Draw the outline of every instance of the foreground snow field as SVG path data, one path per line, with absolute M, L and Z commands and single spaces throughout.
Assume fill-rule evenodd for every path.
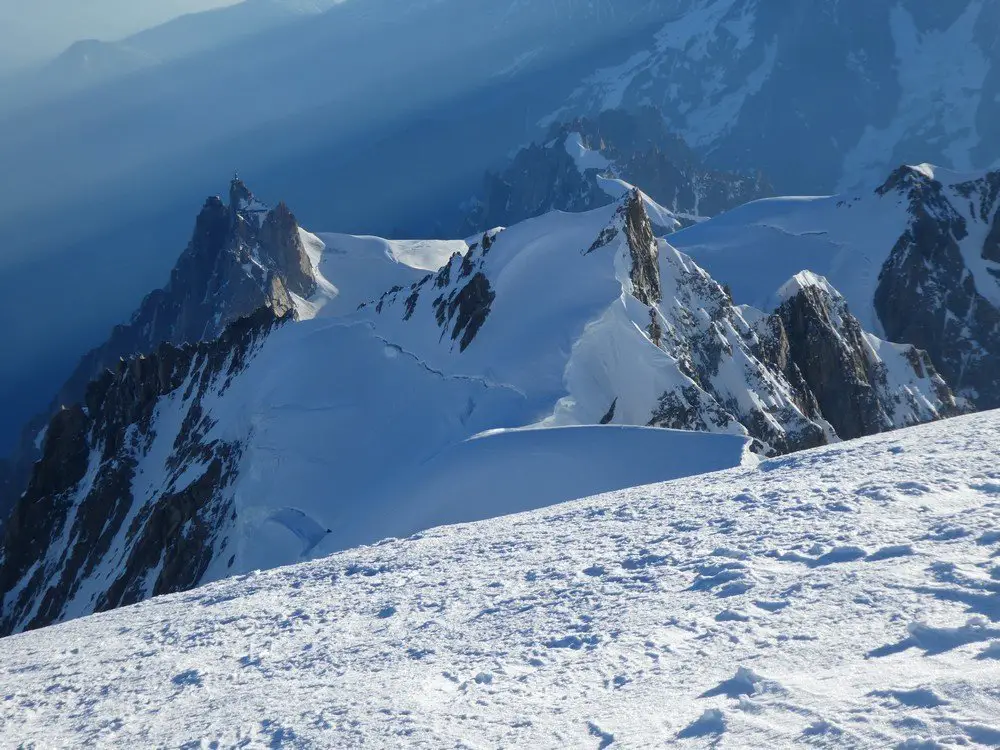
M 696 747 L 889 747 L 996 746 L 1000 734 L 1000 412 L 941 422 L 694 478 L 622 491 L 516 516 L 439 529 L 293 567 L 249 575 L 0 641 L 0 745 L 99 746 L 658 747 L 674 743 Z

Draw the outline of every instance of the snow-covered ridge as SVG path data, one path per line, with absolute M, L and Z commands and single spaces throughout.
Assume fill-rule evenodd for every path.
M 796 274 L 780 288 L 777 294 L 777 298 L 780 302 L 784 302 L 795 297 L 806 289 L 816 289 L 835 299 L 840 298 L 840 294 L 824 277 L 807 270 Z
M 671 241 L 729 287 L 738 299 L 763 307 L 774 305 L 773 291 L 804 268 L 824 277 L 844 298 L 865 329 L 888 340 L 908 343 L 928 351 L 937 368 L 953 388 L 979 408 L 995 408 L 1000 402 L 995 376 L 1000 347 L 1000 171 L 958 172 L 926 164 L 897 168 L 879 185 L 832 197 L 771 199 L 748 204 L 715 219 L 671 236 Z
M 1000 544 L 999 417 L 985 413 L 671 483 L 636 488 L 525 514 L 446 528 L 335 555 L 309 564 L 234 578 L 208 587 L 3 640 L 0 714 L 5 740 L 50 745 L 183 745 L 189 743 L 407 746 L 658 747 L 669 745 L 755 747 L 994 747 L 1000 740 L 1000 589 L 995 579 Z
M 391 243 L 372 239 L 291 234 L 313 289 L 275 322 L 276 309 L 267 307 L 226 329 L 223 338 L 193 346 L 167 346 L 105 374 L 88 389 L 85 404 L 60 413 L 47 433 L 42 459 L 14 513 L 0 559 L 1 630 L 12 633 L 252 570 L 273 567 L 447 522 L 462 522 L 627 486 L 742 463 L 749 437 L 755 454 L 773 455 L 947 416 L 957 408 L 948 387 L 913 347 L 878 349 L 853 317 L 828 297 L 800 294 L 772 313 L 737 306 L 727 291 L 689 258 L 654 236 L 645 197 L 635 189 L 614 205 L 581 214 L 554 213 L 458 244 Z M 537 481 L 514 496 L 514 482 L 497 483 L 495 501 L 461 502 L 447 492 L 453 476 L 474 487 L 525 449 L 565 457 L 537 468 Z M 614 472 L 552 471 L 601 450 L 611 456 L 628 449 L 633 458 L 613 461 Z M 379 278 L 402 281 L 360 308 L 345 302 Z M 453 251 L 447 263 L 433 274 L 399 261 Z M 647 431 L 588 429 L 599 425 L 697 430 L 718 436 Z M 534 426 L 542 430 L 478 438 L 484 432 Z

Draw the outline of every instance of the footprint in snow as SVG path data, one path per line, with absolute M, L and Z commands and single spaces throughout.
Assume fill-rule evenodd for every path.
M 202 681 L 200 673 L 195 669 L 191 669 L 180 673 L 174 676 L 171 681 L 171 682 L 181 687 L 192 686 L 202 687 Z
M 1000 629 L 990 627 L 983 617 L 974 617 L 969 619 L 965 625 L 953 628 L 935 627 L 919 622 L 912 623 L 908 628 L 909 636 L 894 644 L 888 644 L 869 652 L 868 658 L 879 658 L 902 652 L 912 648 L 922 649 L 925 655 L 937 655 L 970 644 L 1000 638 Z
M 749 616 L 735 610 L 727 609 L 716 615 L 714 619 L 718 622 L 747 622 L 751 619 Z
M 726 724 L 724 715 L 722 711 L 718 709 L 706 709 L 701 716 L 677 734 L 677 739 L 683 739 L 705 737 L 711 735 L 717 735 L 726 732 Z
M 724 681 L 700 695 L 699 698 L 707 698 L 721 695 L 733 699 L 752 695 L 763 692 L 784 694 L 786 690 L 778 683 L 761 676 L 751 669 L 740 666 L 733 677 Z
M 908 544 L 900 545 L 886 546 L 867 556 L 866 560 L 872 562 L 915 555 L 915 551 L 912 545 Z
M 985 660 L 989 659 L 996 660 L 1000 660 L 1000 641 L 996 641 L 991 643 L 982 651 L 976 656 L 976 660 Z
M 575 635 L 569 635 L 561 638 L 549 640 L 543 644 L 548 648 L 553 649 L 561 649 L 580 650 L 584 648 L 591 649 L 596 648 L 600 641 L 600 636 L 596 635 L 591 635 L 582 637 Z
M 588 728 L 590 735 L 599 739 L 598 750 L 603 750 L 612 745 L 615 741 L 615 735 L 603 730 L 594 722 L 588 722 Z
M 869 692 L 870 696 L 890 699 L 897 703 L 910 708 L 934 708 L 946 705 L 950 702 L 940 697 L 930 689 L 924 688 L 909 690 L 882 690 Z

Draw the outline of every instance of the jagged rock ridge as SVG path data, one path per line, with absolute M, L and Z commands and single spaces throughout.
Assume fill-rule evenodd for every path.
M 939 369 L 956 390 L 969 398 L 980 410 L 1000 407 L 1000 315 L 998 287 L 1000 268 L 1000 172 L 990 172 L 979 178 L 946 184 L 920 168 L 903 167 L 895 171 L 879 190 L 879 195 L 899 194 L 908 200 L 911 220 L 882 268 L 874 299 L 875 308 L 889 338 L 909 342 L 927 350 Z M 976 261 L 982 261 L 983 270 L 976 274 Z
M 263 307 L 251 316 L 232 323 L 215 341 L 179 347 L 163 343 L 154 353 L 125 361 L 90 384 L 83 402 L 61 410 L 50 421 L 42 459 L 36 464 L 30 484 L 6 523 L 0 555 L 0 635 L 38 627 L 80 614 L 110 609 L 197 585 L 214 557 L 227 554 L 229 533 L 236 518 L 227 490 L 240 466 L 240 444 L 204 439 L 214 422 L 205 400 L 223 397 L 233 377 L 244 369 L 272 328 L 292 316 L 287 310 L 281 318 L 273 308 Z M 151 480 L 159 471 L 164 475 L 162 485 Z M 162 418 L 165 410 L 173 412 L 170 420 Z M 190 481 L 192 471 L 201 475 Z
M 664 385 L 654 404 L 626 393 L 609 393 L 599 413 L 579 413 L 581 399 L 571 398 L 572 417 L 564 413 L 558 418 L 580 423 L 606 422 L 639 423 L 678 429 L 742 432 L 755 438 L 757 451 L 771 455 L 813 447 L 836 439 L 858 437 L 959 413 L 961 409 L 944 380 L 937 373 L 926 354 L 911 346 L 896 347 L 864 332 L 839 293 L 822 280 L 803 273 L 784 291 L 786 300 L 771 314 L 736 305 L 727 291 L 687 257 L 655 237 L 643 194 L 634 189 L 618 206 L 611 221 L 583 253 L 592 257 L 610 249 L 622 259 L 622 289 L 635 301 L 627 304 L 631 321 L 666 357 L 651 363 Z M 402 305 L 402 320 L 411 321 L 424 294 L 437 294 L 432 307 L 444 341 L 455 300 L 484 298 L 471 290 L 487 289 L 490 305 L 494 304 L 499 283 L 488 250 L 497 240 L 489 235 L 484 252 L 474 247 L 464 259 L 457 256 L 441 272 L 406 289 L 391 289 L 376 305 L 379 316 L 394 315 Z M 489 305 L 482 305 L 476 329 L 488 322 Z M 587 369 L 606 368 L 608 363 L 588 363 Z M 631 361 L 621 366 L 626 369 L 640 366 Z M 498 253 L 505 250 L 501 235 Z
M 27 425 L 17 452 L 10 463 L 10 477 L 5 487 L 0 484 L 0 526 L 7 510 L 24 489 L 40 447 L 38 437 L 50 414 L 82 399 L 89 383 L 107 369 L 114 369 L 123 357 L 150 353 L 161 343 L 180 345 L 215 339 L 230 324 L 267 306 L 278 316 L 296 312 L 296 298 L 307 298 L 317 289 L 314 274 L 294 216 L 283 202 L 270 210 L 256 199 L 241 179 L 234 178 L 230 186 L 228 205 L 216 196 L 207 199 L 197 218 L 191 240 L 177 262 L 166 285 L 146 296 L 128 323 L 114 327 L 105 343 L 85 355 L 55 398 L 48 413 L 40 416 Z

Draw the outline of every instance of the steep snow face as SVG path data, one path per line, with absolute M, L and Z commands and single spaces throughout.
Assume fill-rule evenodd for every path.
M 839 439 L 821 407 L 863 409 L 875 404 L 881 417 L 843 435 L 866 434 L 950 414 L 956 406 L 947 387 L 910 346 L 899 359 L 911 368 L 877 369 L 876 347 L 845 309 L 830 315 L 831 301 L 795 296 L 794 316 L 736 307 L 725 290 L 688 258 L 654 237 L 643 194 L 633 190 L 616 205 L 579 215 L 555 213 L 465 243 L 424 245 L 339 237 L 303 241 L 317 282 L 307 304 L 313 316 L 264 309 L 230 327 L 218 341 L 180 348 L 164 345 L 149 357 L 131 360 L 89 386 L 84 404 L 60 413 L 48 429 L 41 463 L 11 518 L 0 554 L 3 632 L 12 632 L 126 604 L 241 572 L 285 564 L 443 523 L 469 521 L 625 486 L 740 464 L 749 442 L 757 454 L 784 453 Z M 349 315 L 337 314 L 333 283 L 324 276 L 339 266 L 347 289 L 363 287 L 380 267 L 394 274 L 416 272 L 398 258 L 416 263 L 446 249 L 457 251 L 439 271 L 392 289 Z M 718 435 L 682 434 L 636 426 L 695 430 Z M 492 494 L 473 489 L 482 483 L 495 483 Z M 587 459 L 590 471 L 567 468 Z
M 833 197 L 772 199 L 749 204 L 716 219 L 672 235 L 671 242 L 697 260 L 719 280 L 730 285 L 736 297 L 758 305 L 771 306 L 773 290 L 798 270 L 806 268 L 825 276 L 842 295 L 864 328 L 891 340 L 912 344 L 927 351 L 939 372 L 960 393 L 982 409 L 1000 405 L 995 375 L 1000 346 L 996 331 L 1000 315 L 1000 172 L 960 173 L 925 165 L 898 168 L 881 186 Z
M 115 746 L 209 744 L 352 746 L 406 746 L 641 747 L 710 743 L 723 747 L 992 747 L 1000 740 L 1000 588 L 995 578 L 1000 545 L 997 473 L 1000 417 L 987 413 L 820 449 L 744 468 L 609 494 L 518 516 L 435 530 L 285 569 L 239 577 L 196 590 L 4 640 L 0 708 L 5 738 L 15 744 Z
M 405 240 L 386 240 L 381 238 L 330 233 L 323 233 L 309 236 L 306 245 L 322 288 L 300 308 L 300 315 L 331 317 L 352 314 L 360 304 L 375 298 L 392 286 L 410 284 L 442 266 L 455 254 L 464 255 L 468 250 L 469 243 L 465 241 Z
M 993 164 L 999 144 L 989 123 L 996 114 L 1000 59 L 992 41 L 1000 19 L 996 4 L 979 0 L 957 0 L 944 6 L 919 0 L 805 0 L 798 2 L 763 2 L 759 0 L 694 0 L 684 5 L 645 48 L 622 50 L 622 63 L 597 71 L 583 83 L 554 118 L 563 118 L 568 114 L 651 104 L 662 108 L 670 127 L 716 163 L 729 168 L 761 168 L 782 191 L 843 191 L 875 179 L 897 163 L 926 157 L 961 170 Z M 788 159 L 788 153 L 809 153 L 810 159 Z

